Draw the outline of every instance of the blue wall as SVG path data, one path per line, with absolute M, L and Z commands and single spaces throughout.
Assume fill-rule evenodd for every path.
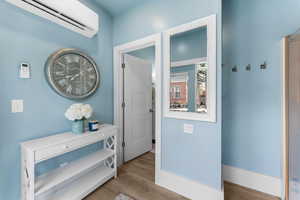
M 218 38 L 218 88 L 217 123 L 211 123 L 171 119 L 163 118 L 162 137 L 162 166 L 164 170 L 189 178 L 217 189 L 221 189 L 221 66 L 221 31 L 219 31 Z M 221 0 L 192 0 L 188 1 L 176 0 L 154 0 L 145 3 L 132 9 L 128 12 L 114 18 L 114 44 L 116 45 L 135 40 L 156 33 L 158 33 L 172 27 L 213 14 L 218 14 L 218 30 L 221 30 Z M 190 123 L 195 125 L 194 131 L 194 135 L 188 135 L 183 133 L 183 123 Z
M 187 32 L 172 36 L 171 39 L 171 61 L 173 62 L 186 60 L 205 57 L 207 56 L 207 27 L 202 27 L 195 30 Z
M 171 38 L 171 61 L 175 62 L 178 61 L 186 60 L 205 57 L 207 56 L 207 28 L 201 27 L 201 28 L 182 34 L 176 35 L 172 37 Z M 150 46 L 143 49 L 141 49 L 128 53 L 131 55 L 154 62 L 155 58 L 155 50 L 154 46 Z
M 225 64 L 223 68 L 223 130 L 223 160 L 224 164 L 276 177 L 281 177 L 281 139 L 282 135 L 281 116 L 281 90 L 282 86 L 281 73 L 281 40 L 283 36 L 293 33 L 300 27 L 300 1 L 290 0 L 253 0 L 249 1 L 237 0 L 224 0 L 223 5 L 224 12 L 223 25 L 224 30 L 223 39 L 223 63 Z M 267 60 L 268 66 L 267 70 L 263 71 L 259 70 L 259 65 Z M 254 69 L 250 72 L 245 72 L 245 66 L 250 63 Z M 233 65 L 239 65 L 239 72 L 235 73 L 231 72 Z
M 19 170 L 20 162 L 19 143 L 26 140 L 69 130 L 70 124 L 63 116 L 65 109 L 73 102 L 60 97 L 50 89 L 45 80 L 43 72 L 45 62 L 49 55 L 60 48 L 69 47 L 80 48 L 92 56 L 98 64 L 102 75 L 102 85 L 95 95 L 83 102 L 90 103 L 96 110 L 95 117 L 105 122 L 112 122 L 113 116 L 112 95 L 112 43 L 116 45 L 135 40 L 211 14 L 218 14 L 218 112 L 216 124 L 172 119 L 163 119 L 162 143 L 163 169 L 214 187 L 220 190 L 221 186 L 221 60 L 221 0 L 190 0 L 188 5 L 187 1 L 175 0 L 154 0 L 139 6 L 115 18 L 113 28 L 111 17 L 104 11 L 93 4 L 91 0 L 87 2 L 101 14 L 101 28 L 98 36 L 90 40 L 57 25 L 27 13 L 4 2 L 0 2 L 0 38 L 1 43 L 0 52 L 0 117 L 1 123 L 0 148 L 0 199 L 19 200 Z M 282 83 L 280 71 L 280 41 L 282 37 L 296 31 L 300 26 L 300 2 L 293 0 L 273 0 L 271 5 L 269 0 L 254 0 L 250 1 L 234 0 L 224 0 L 223 15 L 224 22 L 223 37 L 223 91 L 222 98 L 223 104 L 222 147 L 224 164 L 245 169 L 279 178 L 281 174 L 281 91 Z M 22 80 L 18 78 L 18 65 L 24 61 L 31 63 L 32 71 L 32 80 Z M 24 99 L 25 107 L 24 113 L 14 114 L 10 113 L 10 103 L 11 99 Z M 183 123 L 191 123 L 195 125 L 195 135 L 185 135 L 182 130 Z M 268 69 L 264 71 L 259 70 L 258 66 L 264 61 L 268 61 Z M 236 64 L 239 66 L 239 73 L 231 73 L 231 67 Z M 248 64 L 252 64 L 253 70 L 247 73 L 244 68 Z M 114 42 L 111 35 L 114 34 Z
M 48 85 L 44 76 L 44 64 L 50 54 L 61 48 L 70 47 L 79 48 L 86 52 L 94 58 L 98 65 L 101 73 L 101 86 L 95 95 L 82 102 L 91 104 L 95 110 L 95 118 L 105 122 L 111 123 L 113 118 L 113 110 L 112 99 L 113 95 L 112 78 L 112 18 L 106 13 L 89 1 L 89 3 L 101 16 L 101 27 L 98 36 L 92 39 L 89 39 L 43 19 L 32 15 L 1 0 L 0 5 L 0 83 L 0 120 L 1 124 L 0 145 L 0 200 L 20 200 L 20 194 L 19 190 L 20 184 L 20 150 L 19 143 L 23 141 L 69 130 L 71 123 L 64 118 L 64 112 L 73 101 L 67 100 L 57 95 Z M 23 61 L 30 62 L 32 69 L 32 78 L 29 80 L 22 80 L 18 78 L 18 65 Z M 12 114 L 10 108 L 10 101 L 13 99 L 24 99 L 24 113 Z
M 136 57 L 144 59 L 153 63 L 154 63 L 155 59 L 155 47 L 153 46 L 149 46 L 151 47 L 147 47 L 143 49 L 141 49 L 131 52 L 127 53 L 133 56 L 137 56 Z

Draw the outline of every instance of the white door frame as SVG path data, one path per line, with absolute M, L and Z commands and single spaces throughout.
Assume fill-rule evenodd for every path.
M 155 129 L 155 139 L 156 143 L 155 148 L 155 179 L 156 185 L 159 180 L 159 176 L 161 168 L 161 114 L 161 110 L 162 84 L 161 75 L 162 71 L 161 64 L 162 66 L 161 49 L 161 34 L 155 34 L 142 39 L 141 39 L 121 45 L 114 47 L 114 125 L 118 126 L 119 130 L 118 144 L 118 165 L 122 164 L 123 149 L 122 148 L 122 137 L 123 127 L 122 123 L 123 119 L 122 112 L 122 90 L 123 86 L 122 75 L 122 54 L 152 46 L 155 46 L 155 71 L 156 75 L 155 88 L 156 93 L 155 100 L 155 120 L 156 124 Z
M 288 37 L 290 36 L 287 36 L 282 39 L 281 43 L 282 47 L 282 81 L 283 85 L 282 90 L 282 129 L 282 176 L 283 182 L 282 191 L 282 199 L 287 200 L 291 199 L 290 198 L 289 193 L 289 161 L 289 146 L 288 125 L 288 93 L 289 87 L 288 89 L 289 75 L 289 62 L 288 53 L 289 49 L 288 44 Z

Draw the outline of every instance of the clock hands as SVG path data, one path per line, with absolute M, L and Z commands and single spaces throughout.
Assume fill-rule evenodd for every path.
M 68 76 L 66 76 L 66 78 L 70 78 L 71 82 L 72 81 L 76 78 L 85 74 L 84 70 L 83 72 L 82 70 L 81 72 L 73 76 L 72 75 Z
M 74 77 L 71 75 L 66 75 L 65 78 L 68 79 Z
M 80 76 L 80 73 L 75 75 L 70 79 L 72 81 L 79 76 Z

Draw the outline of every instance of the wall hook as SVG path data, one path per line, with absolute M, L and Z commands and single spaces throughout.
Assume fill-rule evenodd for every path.
M 232 72 L 237 72 L 238 70 L 237 66 L 236 65 L 232 68 Z
M 265 70 L 267 67 L 267 63 L 265 61 L 264 63 L 260 65 L 260 69 Z
M 246 71 L 251 71 L 251 64 L 248 64 L 246 67 Z

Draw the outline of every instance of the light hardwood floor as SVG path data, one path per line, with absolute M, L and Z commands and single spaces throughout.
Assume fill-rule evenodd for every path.
M 224 187 L 224 192 L 225 200 L 279 200 L 280 198 L 275 197 L 253 190 L 236 185 L 231 183 L 225 182 Z
M 158 186 L 154 184 L 154 153 L 148 153 L 140 157 L 123 165 L 119 170 L 118 179 L 113 179 L 101 187 L 84 199 L 87 200 L 113 200 L 119 193 L 123 193 L 132 197 L 138 200 L 189 200 L 185 198 L 172 192 Z M 225 200 L 277 200 L 279 199 L 262 193 L 251 190 L 229 183 L 225 183 Z

